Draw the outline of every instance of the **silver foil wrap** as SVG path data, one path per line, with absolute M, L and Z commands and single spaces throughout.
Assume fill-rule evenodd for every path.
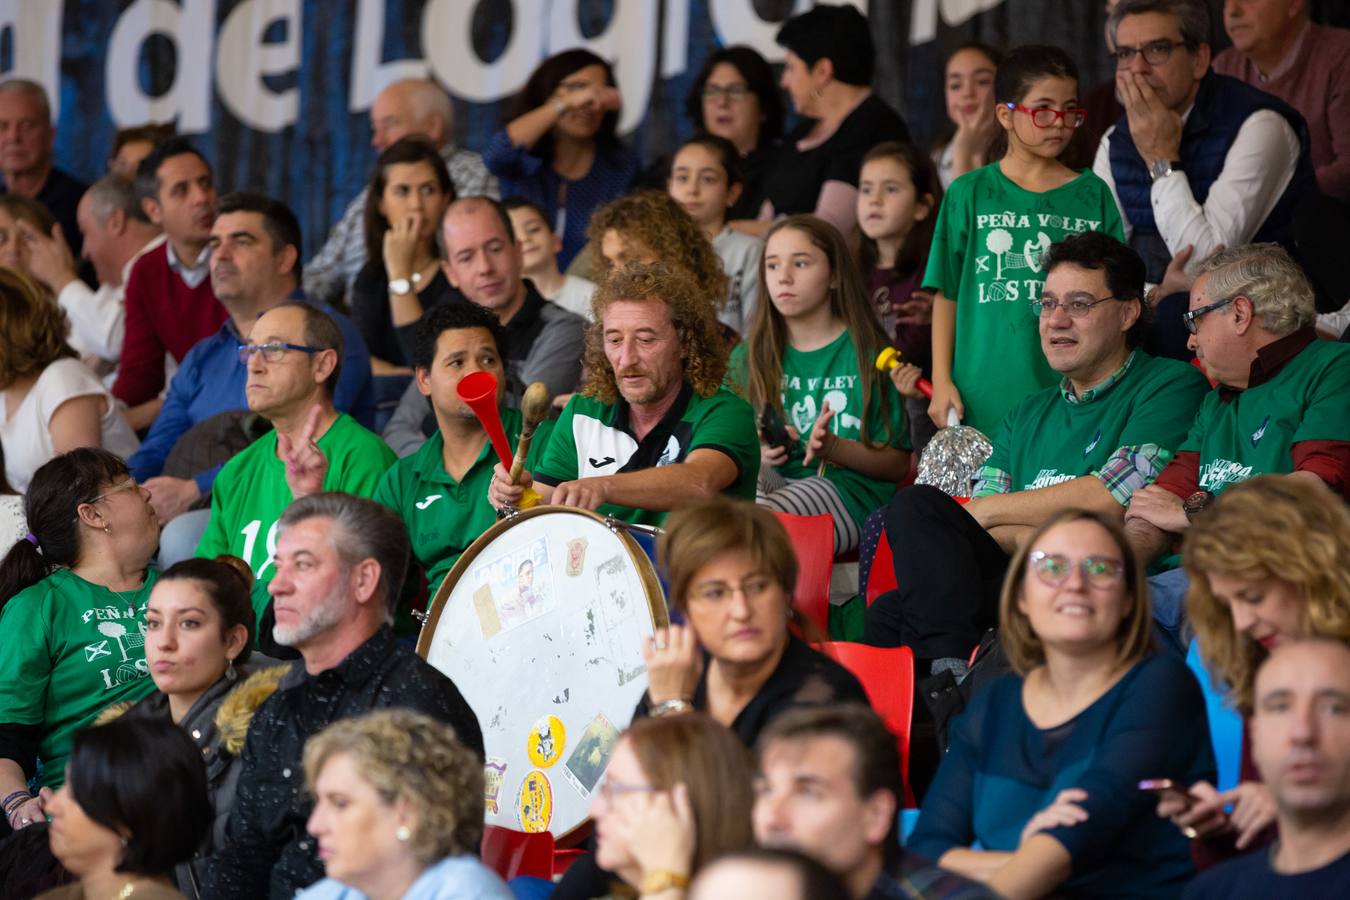
M 917 468 L 916 483 L 934 486 L 953 497 L 967 497 L 971 495 L 974 479 L 979 468 L 992 452 L 992 445 L 988 438 L 976 428 L 958 425 L 941 428 L 924 449 Z

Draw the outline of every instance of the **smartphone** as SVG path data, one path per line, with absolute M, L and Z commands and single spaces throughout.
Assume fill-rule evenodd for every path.
M 1153 792 L 1161 798 L 1164 794 L 1171 793 L 1182 799 L 1188 808 L 1196 802 L 1196 798 L 1190 794 L 1186 788 L 1169 779 L 1150 779 L 1140 781 L 1137 786 L 1139 790 Z
M 761 434 L 765 443 L 772 448 L 787 448 L 790 443 L 790 437 L 788 433 L 782 416 L 774 405 L 766 402 L 759 417 L 759 425 Z

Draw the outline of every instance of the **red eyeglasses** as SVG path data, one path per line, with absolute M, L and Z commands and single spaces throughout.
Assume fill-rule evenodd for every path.
M 1076 108 L 1072 109 L 1059 110 L 1050 108 L 1029 108 L 1022 105 L 1006 101 L 1003 105 L 1010 109 L 1023 112 L 1029 115 L 1034 126 L 1041 128 L 1047 128 L 1052 127 L 1062 122 L 1070 128 L 1077 129 L 1085 123 L 1087 116 L 1086 110 Z

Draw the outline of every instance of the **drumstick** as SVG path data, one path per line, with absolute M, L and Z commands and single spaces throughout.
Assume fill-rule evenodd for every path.
M 551 398 L 547 388 L 543 383 L 535 382 L 528 386 L 523 396 L 521 405 L 522 419 L 522 428 L 509 473 L 512 484 L 517 482 L 522 470 L 537 426 L 549 413 L 551 405 Z

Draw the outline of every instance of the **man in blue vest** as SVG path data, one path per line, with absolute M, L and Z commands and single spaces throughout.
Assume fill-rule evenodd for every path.
M 1178 257 L 1177 271 L 1189 258 L 1191 270 L 1220 247 L 1270 241 L 1292 246 L 1294 210 L 1299 201 L 1317 190 L 1305 121 L 1291 106 L 1240 81 L 1212 72 L 1208 5 L 1202 0 L 1122 0 L 1108 19 L 1117 61 L 1116 87 L 1126 115 L 1103 136 L 1093 170 L 1112 187 L 1124 218 L 1127 241 L 1144 257 L 1149 283 L 1161 284 L 1156 300 L 1189 288 L 1184 272 L 1167 273 L 1169 262 Z M 1180 314 L 1185 308 L 1185 296 L 1158 311 L 1157 326 L 1180 334 Z

